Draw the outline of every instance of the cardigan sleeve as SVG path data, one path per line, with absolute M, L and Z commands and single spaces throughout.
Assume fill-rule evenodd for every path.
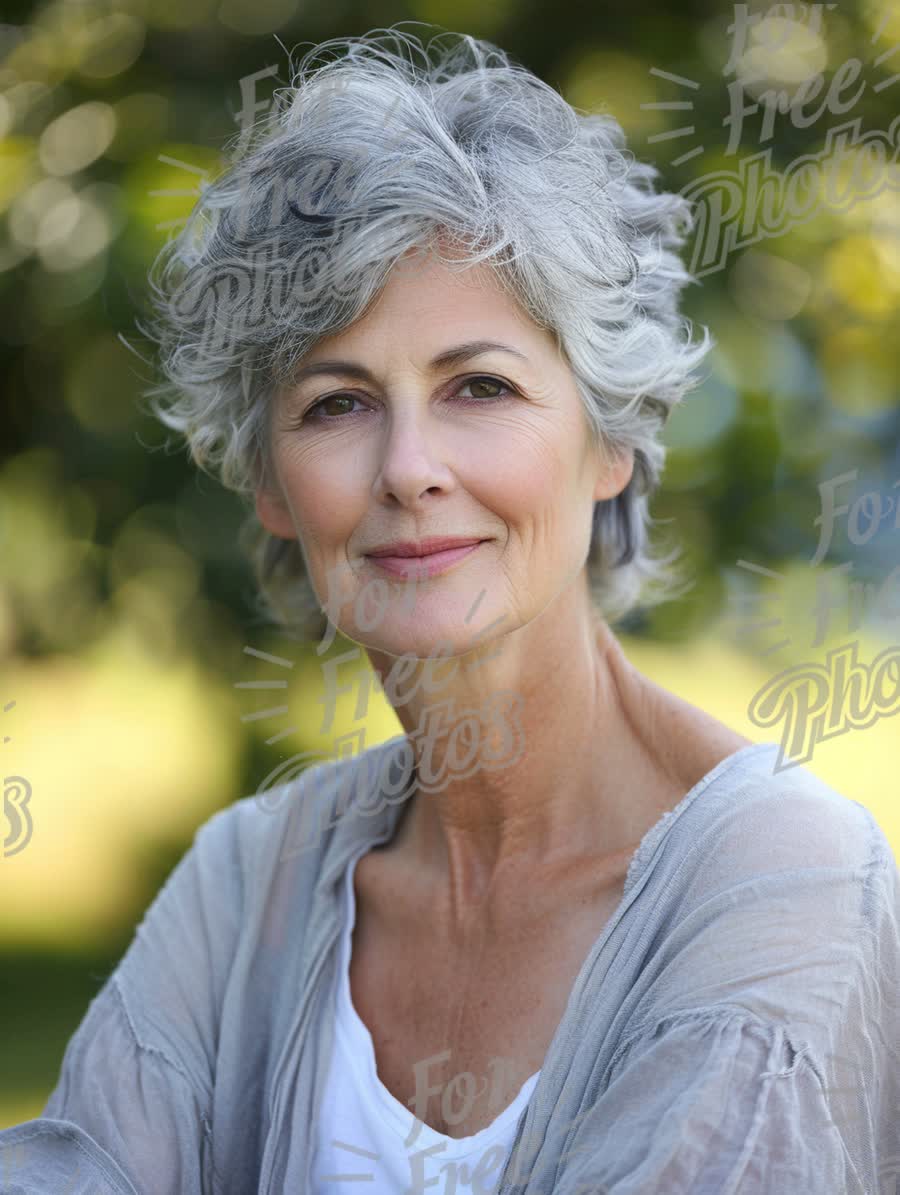
M 879 1195 L 890 1191 L 889 1158 L 884 1156 L 880 1185 L 858 1169 L 847 1148 L 843 1127 L 855 1094 L 831 1092 L 823 1082 L 822 1070 L 808 1048 L 793 1041 L 783 1026 L 758 1021 L 749 1014 L 720 1012 L 680 1015 L 643 1033 L 618 1054 L 607 1089 L 572 1128 L 560 1156 L 560 1179 L 552 1188 L 559 1195 L 771 1195 L 775 1192 L 802 1192 L 806 1195 Z M 862 1089 L 854 1097 L 861 1115 L 866 1103 Z
M 832 808 L 818 800 L 784 794 L 753 807 L 749 799 L 720 831 L 697 841 L 694 857 L 703 865 L 686 867 L 682 893 L 667 912 L 667 929 L 647 958 L 629 1027 L 601 1072 L 564 1121 L 554 1193 L 565 1195 L 764 1195 L 777 1191 L 812 1195 L 898 1195 L 900 1181 L 900 876 L 889 845 L 870 813 L 852 801 Z
M 0 1189 L 4 1195 L 133 1195 L 139 1195 L 117 1164 L 87 1133 L 71 1122 L 41 1117 L 0 1132 Z
M 0 1133 L 0 1172 L 11 1185 L 0 1187 L 8 1195 L 96 1195 L 200 1195 L 211 1190 L 208 1126 L 202 1103 L 190 1079 L 162 1054 L 138 1046 L 114 976 L 94 999 L 66 1049 L 59 1080 L 40 1117 Z
M 93 1000 L 66 1048 L 56 1085 L 40 1117 L 0 1133 L 0 1173 L 10 1186 L 2 1191 L 64 1195 L 209 1195 L 213 1189 L 210 1112 L 222 995 L 235 945 L 241 895 L 233 822 L 226 808 L 205 822 L 146 912 L 124 956 Z

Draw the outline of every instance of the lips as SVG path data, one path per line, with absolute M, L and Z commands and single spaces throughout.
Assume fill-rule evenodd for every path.
M 397 543 L 389 546 L 383 545 L 365 556 L 372 567 L 400 578 L 426 580 L 442 575 L 473 554 L 487 541 L 477 539 L 423 540 L 419 544 Z M 441 546 L 435 551 L 435 545 L 448 545 Z
M 378 558 L 384 557 L 403 558 L 424 558 L 447 550 L 471 546 L 483 541 L 478 537 L 461 538 L 447 537 L 432 537 L 418 542 L 410 541 L 400 541 L 379 546 L 366 553 L 367 556 Z

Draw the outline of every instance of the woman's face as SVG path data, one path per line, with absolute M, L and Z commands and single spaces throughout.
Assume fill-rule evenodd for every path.
M 536 325 L 481 264 L 453 274 L 431 255 L 413 254 L 401 259 L 372 308 L 350 328 L 320 341 L 301 363 L 294 382 L 276 393 L 271 423 L 272 460 L 282 493 L 257 491 L 256 508 L 261 522 L 274 535 L 299 540 L 315 592 L 337 627 L 353 641 L 392 655 L 430 656 L 439 642 L 445 655 L 457 655 L 486 640 L 477 635 L 491 626 L 490 639 L 529 622 L 581 576 L 589 546 L 594 501 L 619 493 L 631 476 L 632 456 L 605 466 L 592 439 L 573 378 L 550 333 Z M 414 581 L 368 557 L 371 550 L 396 541 L 421 541 L 431 537 L 474 538 L 483 541 L 441 570 L 425 576 L 422 562 L 408 562 Z M 442 362 L 437 358 L 464 345 L 488 341 L 504 345 Z

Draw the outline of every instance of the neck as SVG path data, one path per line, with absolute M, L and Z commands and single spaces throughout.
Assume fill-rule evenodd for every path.
M 494 642 L 453 659 L 454 670 L 443 664 L 435 675 L 449 674 L 436 693 L 410 679 L 404 686 L 412 698 L 394 708 L 414 747 L 417 788 L 406 807 L 391 846 L 416 864 L 417 874 L 434 882 L 460 911 L 487 898 L 507 880 L 515 884 L 538 868 L 557 870 L 588 854 L 612 872 L 623 870 L 646 829 L 647 809 L 638 796 L 672 787 L 672 779 L 653 751 L 672 699 L 633 669 L 608 626 L 596 615 L 586 588 L 567 590 L 534 620 Z M 370 659 L 383 681 L 393 658 L 369 651 Z M 471 761 L 474 735 L 479 735 L 479 747 Z

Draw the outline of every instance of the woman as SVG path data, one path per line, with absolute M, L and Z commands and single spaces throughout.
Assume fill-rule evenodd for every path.
M 235 167 L 204 193 L 189 229 L 169 247 L 157 325 L 172 403 L 156 412 L 187 437 L 196 462 L 254 500 L 260 592 L 283 626 L 339 630 L 364 647 L 402 723 L 403 735 L 224 809 L 201 828 L 73 1038 L 43 1117 L 0 1135 L 6 1154 L 26 1143 L 25 1176 L 52 1175 L 70 1191 L 239 1192 L 451 1191 L 837 1195 L 885 1190 L 900 1152 L 900 948 L 897 866 L 874 818 L 805 771 L 773 772 L 777 743 L 756 744 L 645 678 L 627 659 L 609 624 L 675 592 L 671 560 L 650 550 L 648 502 L 664 463 L 660 431 L 710 344 L 685 341 L 676 299 L 687 278 L 676 252 L 689 220 L 682 198 L 653 192 L 651 167 L 631 161 L 612 118 L 576 114 L 560 96 L 495 48 L 467 38 L 432 55 L 406 35 L 420 65 L 371 38 L 350 39 L 345 57 L 300 71 L 300 82 Z

